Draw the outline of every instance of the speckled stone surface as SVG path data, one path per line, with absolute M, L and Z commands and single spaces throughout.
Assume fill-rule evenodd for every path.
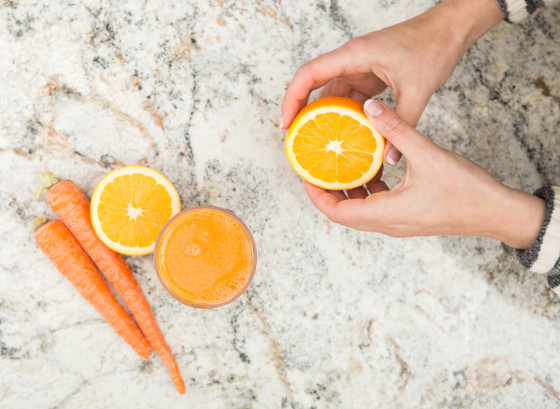
M 283 155 L 283 132 L 278 129 L 280 104 L 286 84 L 299 64 L 358 35 L 402 21 L 432 6 L 434 1 L 393 0 L 233 1 L 85 1 L 77 2 L 2 1 L 0 13 L 0 408 L 535 408 L 560 408 L 560 302 L 546 286 L 546 278 L 526 272 L 518 265 L 513 250 L 491 240 L 459 237 L 400 239 L 353 231 L 330 223 L 310 204 L 299 179 Z M 150 256 L 127 258 L 155 313 L 185 379 L 187 395 L 178 396 L 160 359 L 154 355 L 147 362 L 138 357 L 76 292 L 38 249 L 29 230 L 35 216 L 50 213 L 44 199 L 34 199 L 38 172 L 45 169 L 74 180 L 90 195 L 97 181 L 112 168 L 140 163 L 159 169 L 176 185 L 184 205 L 210 204 L 227 207 L 243 218 L 254 234 L 259 253 L 257 274 L 249 290 L 232 305 L 212 311 L 190 309 L 171 298 L 159 284 Z M 547 183 L 560 184 L 560 44 L 560 11 L 550 9 L 515 27 L 503 22 L 470 49 L 447 84 L 434 95 L 418 127 L 439 144 L 469 157 L 506 184 L 529 192 Z M 389 185 L 396 183 L 404 170 L 403 164 L 386 172 Z

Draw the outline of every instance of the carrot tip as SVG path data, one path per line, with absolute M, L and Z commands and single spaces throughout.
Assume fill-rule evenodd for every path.
M 145 359 L 149 359 L 151 355 L 152 351 L 152 350 L 147 341 L 146 340 L 145 345 L 141 345 L 137 350 L 137 352 L 141 357 Z

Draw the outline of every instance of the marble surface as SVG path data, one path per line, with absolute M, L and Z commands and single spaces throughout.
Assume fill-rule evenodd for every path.
M 412 17 L 435 3 L 427 0 L 199 1 L 4 1 L 0 5 L 0 394 L 0 408 L 510 408 L 559 408 L 560 400 L 560 302 L 546 286 L 545 279 L 520 269 L 512 250 L 493 240 L 460 237 L 397 239 L 350 230 L 330 223 L 312 206 L 283 154 L 283 132 L 278 129 L 280 103 L 287 83 L 298 65 L 350 38 Z M 248 291 L 233 304 L 210 312 L 188 308 L 172 299 L 157 281 L 150 256 L 127 258 L 155 313 L 185 379 L 187 395 L 178 396 L 159 357 L 145 361 L 138 357 L 76 292 L 37 248 L 29 229 L 36 215 L 51 214 L 43 199 L 33 199 L 39 172 L 45 169 L 74 180 L 89 194 L 106 171 L 128 164 L 144 164 L 160 170 L 176 185 L 184 205 L 210 204 L 227 207 L 243 218 L 254 234 L 259 253 L 257 274 Z M 461 61 L 448 83 L 433 97 L 418 127 L 437 142 L 478 162 L 504 183 L 528 191 L 560 180 L 558 132 L 560 125 L 560 11 L 551 9 L 517 26 L 502 23 L 475 45 Z M 388 184 L 395 184 L 404 172 L 403 164 L 387 172 Z

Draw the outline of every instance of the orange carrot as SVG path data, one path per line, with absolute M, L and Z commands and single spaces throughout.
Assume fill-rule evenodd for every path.
M 35 237 L 38 246 L 57 268 L 72 284 L 78 291 L 105 319 L 122 338 L 142 357 L 147 359 L 151 353 L 150 346 L 130 316 L 118 302 L 90 259 L 69 230 L 58 220 L 48 221 L 36 230 Z
M 121 256 L 104 245 L 95 233 L 91 224 L 89 200 L 81 190 L 70 180 L 64 180 L 57 183 L 56 180 L 51 180 L 56 184 L 48 188 L 47 199 L 50 206 L 71 231 L 93 261 L 106 278 L 122 297 L 148 341 L 167 367 L 178 393 L 185 393 L 185 386 L 175 359 L 158 326 L 152 311 L 137 282 Z

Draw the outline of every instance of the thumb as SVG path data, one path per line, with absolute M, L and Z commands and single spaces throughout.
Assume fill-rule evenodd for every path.
M 405 156 L 408 160 L 420 149 L 426 148 L 431 143 L 428 139 L 418 132 L 392 110 L 388 107 L 380 102 L 375 100 L 369 99 L 364 104 L 364 112 L 377 130 Z

